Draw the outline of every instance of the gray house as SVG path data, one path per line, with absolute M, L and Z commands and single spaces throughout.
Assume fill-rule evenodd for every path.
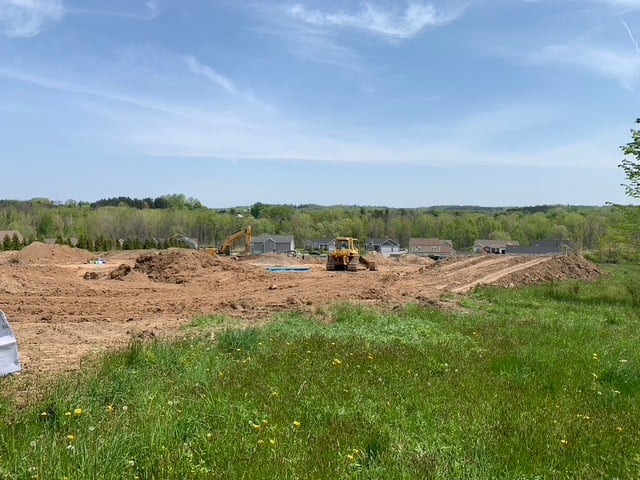
M 284 253 L 295 250 L 294 235 L 275 235 L 263 234 L 252 239 L 251 248 L 252 254 L 258 255 L 268 253 Z
M 503 254 L 507 253 L 507 247 L 519 246 L 519 242 L 517 241 L 496 240 L 484 239 L 475 240 L 473 248 L 474 252 L 479 253 Z
M 456 253 L 453 247 L 451 240 L 443 240 L 436 238 L 410 238 L 408 253 L 410 254 L 429 257 L 437 260 L 438 259 L 446 258 Z
M 335 250 L 335 238 L 330 239 L 309 239 L 304 242 L 304 249 L 308 251 L 317 251 L 324 252 L 331 251 Z
M 371 238 L 366 242 L 365 247 L 366 251 L 382 253 L 385 256 L 400 252 L 400 245 L 397 240 L 389 239 Z

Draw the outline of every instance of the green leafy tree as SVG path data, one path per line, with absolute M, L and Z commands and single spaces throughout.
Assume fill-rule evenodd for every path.
M 631 129 L 632 140 L 628 143 L 620 147 L 625 156 L 619 165 L 625 172 L 627 183 L 623 184 L 627 195 L 633 198 L 640 198 L 640 130 L 636 129 Z M 640 125 L 640 118 L 638 118 L 635 123 Z
M 614 221 L 610 230 L 604 241 L 610 244 L 614 242 L 619 245 L 618 249 L 624 260 L 636 260 L 640 249 L 640 206 L 634 205 L 614 205 Z M 640 198 L 640 129 L 631 129 L 631 141 L 620 147 L 625 157 L 618 166 L 625 172 L 627 183 L 622 184 L 627 195 L 633 198 Z M 640 125 L 640 117 L 635 123 Z

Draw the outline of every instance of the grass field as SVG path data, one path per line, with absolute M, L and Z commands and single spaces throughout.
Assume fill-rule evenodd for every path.
M 463 478 L 488 479 L 640 478 L 640 349 L 638 296 L 640 269 L 620 266 L 607 268 L 611 275 L 595 283 L 555 283 L 513 290 L 482 288 L 464 298 L 460 311 L 448 312 L 411 305 L 400 311 L 380 312 L 344 304 L 320 308 L 312 318 L 295 312 L 279 317 L 262 328 L 239 329 L 229 318 L 197 318 L 184 330 L 189 339 L 174 343 L 136 341 L 79 372 L 42 387 L 39 397 L 20 407 L 6 394 L 0 394 L 0 479 L 213 479 L 313 479 L 368 478 L 393 479 Z M 0 378 L 3 392 L 20 378 Z

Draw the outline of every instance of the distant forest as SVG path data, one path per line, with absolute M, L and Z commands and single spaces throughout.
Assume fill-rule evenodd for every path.
M 616 209 L 612 207 L 552 205 L 510 208 L 466 206 L 445 206 L 410 208 L 392 208 L 376 206 L 337 205 L 339 206 L 264 204 L 259 202 L 252 205 L 225 209 L 206 208 L 199 201 L 181 194 L 175 194 L 154 198 L 134 199 L 127 197 L 104 199 L 92 203 L 69 201 L 61 203 L 43 199 L 33 199 L 28 201 L 0 200 L 0 230 L 18 230 L 28 243 L 35 240 L 56 239 L 60 243 L 70 243 L 70 239 L 79 239 L 81 247 L 93 250 L 107 250 L 113 248 L 150 248 L 169 245 L 169 240 L 181 236 L 197 239 L 199 244 L 215 246 L 231 233 L 251 224 L 254 234 L 293 234 L 297 246 L 302 247 L 305 240 L 317 238 L 328 239 L 337 236 L 352 236 L 364 241 L 371 238 L 394 239 L 406 248 L 411 237 L 450 239 L 458 251 L 469 251 L 476 239 L 514 240 L 525 246 L 540 240 L 570 240 L 580 250 L 603 252 L 610 257 L 616 255 L 616 250 L 609 240 L 609 228 L 618 221 Z M 4 239 L 3 248 L 16 248 L 13 241 Z

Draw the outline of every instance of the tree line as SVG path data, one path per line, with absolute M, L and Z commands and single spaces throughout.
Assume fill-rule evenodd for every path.
M 103 250 L 123 247 L 124 243 L 140 248 L 159 248 L 182 236 L 196 239 L 200 245 L 217 246 L 231 233 L 251 224 L 254 234 L 293 234 L 297 246 L 301 247 L 309 239 L 329 239 L 338 236 L 352 236 L 364 241 L 372 238 L 395 239 L 405 248 L 412 237 L 448 239 L 459 252 L 470 249 L 476 239 L 512 240 L 526 246 L 545 239 L 569 240 L 579 249 L 596 250 L 607 240 L 610 226 L 616 219 L 616 209 L 611 206 L 574 206 L 554 205 L 518 208 L 491 208 L 460 206 L 417 208 L 396 208 L 361 206 L 280 205 L 258 203 L 222 210 L 204 207 L 200 202 L 182 195 L 166 196 L 165 208 L 157 208 L 162 202 L 133 199 L 121 201 L 123 197 L 91 203 L 70 201 L 58 203 L 43 199 L 24 201 L 0 200 L 0 230 L 17 230 L 28 240 L 58 239 L 59 243 L 69 243 L 71 238 L 84 248 Z

